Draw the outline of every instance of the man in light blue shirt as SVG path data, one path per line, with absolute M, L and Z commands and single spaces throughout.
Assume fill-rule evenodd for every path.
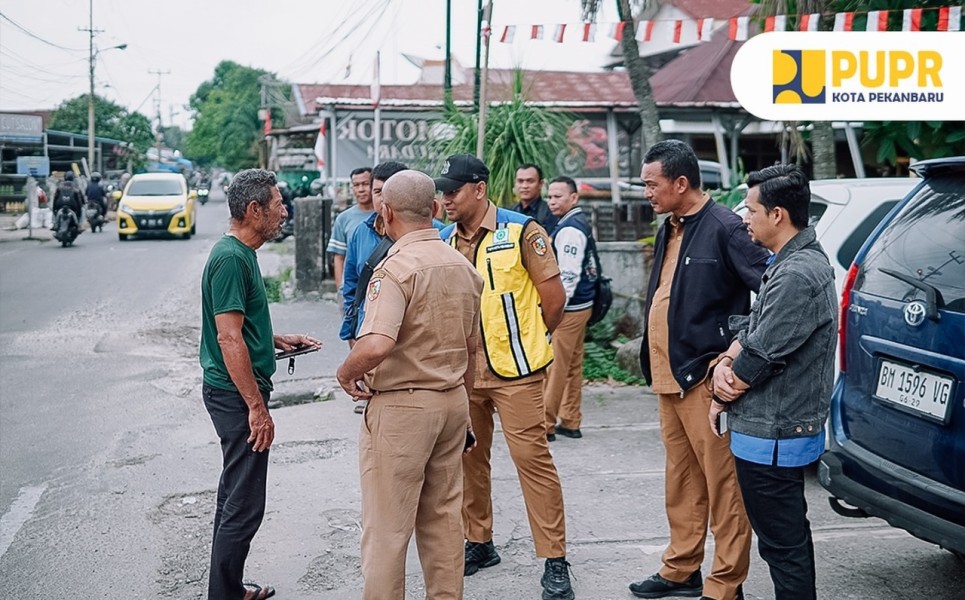
M 768 563 L 777 600 L 816 599 L 814 552 L 804 493 L 804 467 L 818 459 L 824 448 L 824 428 L 832 392 L 837 323 L 837 311 L 833 269 L 812 228 L 808 226 L 810 194 L 807 178 L 796 165 L 776 165 L 749 174 L 745 221 L 752 240 L 775 253 L 763 275 L 760 290 L 749 317 L 730 317 L 729 326 L 738 336 L 716 364 L 713 375 L 714 399 L 709 414 L 711 427 L 719 436 L 718 417 L 726 417 L 739 486 L 750 523 L 759 540 L 759 554 Z
M 355 205 L 338 214 L 333 225 L 332 234 L 326 252 L 333 255 L 334 271 L 336 290 L 341 290 L 343 273 L 348 243 L 355 228 L 374 212 L 371 189 L 372 179 L 372 170 L 369 166 L 355 169 L 351 173 L 352 192 L 356 200 Z

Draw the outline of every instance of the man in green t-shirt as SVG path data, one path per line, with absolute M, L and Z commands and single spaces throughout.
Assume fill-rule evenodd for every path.
M 202 328 L 200 360 L 203 371 L 203 399 L 221 442 L 224 462 L 218 490 L 209 578 L 209 599 L 263 600 L 275 594 L 272 587 L 243 584 L 244 567 L 251 542 L 261 523 L 265 510 L 268 451 L 274 439 L 274 425 L 267 407 L 275 365 L 275 349 L 286 351 L 322 344 L 317 339 L 302 335 L 273 335 L 267 297 L 255 250 L 277 236 L 287 215 L 273 172 L 251 168 L 237 174 L 227 192 L 227 200 L 231 216 L 229 230 L 212 248 L 202 278 Z

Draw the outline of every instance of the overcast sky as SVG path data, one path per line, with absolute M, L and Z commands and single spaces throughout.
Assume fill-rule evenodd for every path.
M 445 42 L 445 0 L 161 0 L 93 0 L 93 20 L 96 33 L 96 94 L 154 118 L 158 76 L 148 71 L 170 72 L 160 76 L 163 124 L 175 123 L 185 127 L 190 118 L 184 104 L 201 83 L 212 76 L 214 67 L 224 59 L 274 72 L 286 81 L 306 83 L 371 83 L 375 52 L 382 51 L 382 83 L 412 83 L 419 73 L 401 54 L 441 59 Z M 48 109 L 88 91 L 88 32 L 90 0 L 0 0 L 0 111 Z M 542 69 L 598 70 L 614 45 L 602 24 L 595 43 L 532 41 L 521 26 L 514 45 L 497 43 L 504 24 L 546 24 L 547 39 L 556 23 L 570 23 L 573 30 L 581 19 L 579 0 L 494 0 L 491 66 Z M 454 56 L 466 67 L 474 63 L 476 0 L 453 0 L 452 40 Z M 605 1 L 599 22 L 616 21 L 614 3 Z M 126 42 L 127 50 L 107 49 Z

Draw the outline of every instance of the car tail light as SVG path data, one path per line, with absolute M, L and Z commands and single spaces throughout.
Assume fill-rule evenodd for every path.
M 839 367 L 841 372 L 846 372 L 846 355 L 847 321 L 850 304 L 850 295 L 856 279 L 858 271 L 858 264 L 852 263 L 844 281 L 840 306 L 839 325 Z

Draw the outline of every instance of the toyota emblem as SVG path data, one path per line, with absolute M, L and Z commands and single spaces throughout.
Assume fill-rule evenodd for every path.
M 926 306 L 924 302 L 920 301 L 913 301 L 905 305 L 903 312 L 905 321 L 909 326 L 916 327 L 920 326 L 924 322 L 926 314 Z

